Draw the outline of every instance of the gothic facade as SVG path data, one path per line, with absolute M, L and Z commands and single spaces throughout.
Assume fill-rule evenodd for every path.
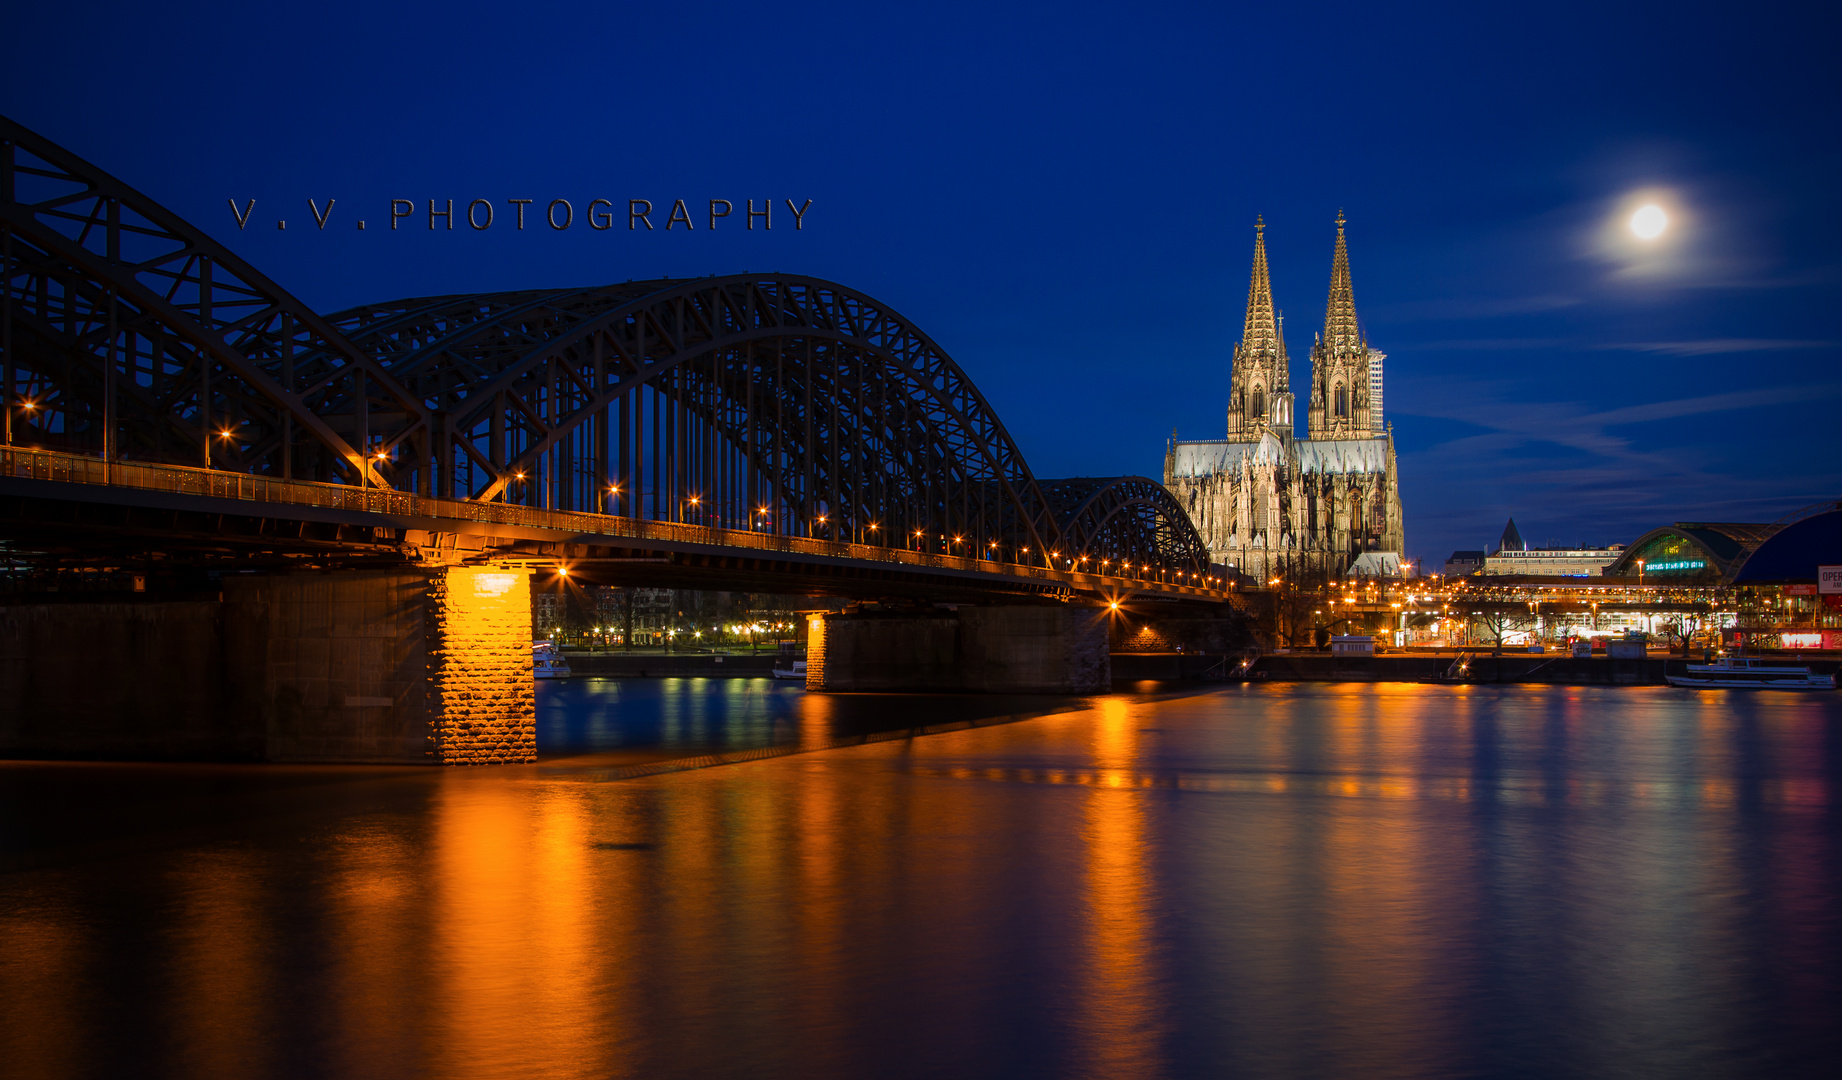
M 1216 561 L 1258 578 L 1292 574 L 1340 576 L 1397 566 L 1404 542 L 1396 457 L 1391 433 L 1380 412 L 1381 354 L 1369 347 L 1358 322 L 1353 297 L 1343 216 L 1339 214 L 1329 298 L 1323 328 L 1311 352 L 1312 371 L 1306 406 L 1307 437 L 1297 437 L 1282 318 L 1273 303 L 1262 223 L 1256 225 L 1256 245 L 1242 338 L 1233 351 L 1226 439 L 1196 441 L 1170 440 L 1165 459 L 1164 484 L 1186 508 Z

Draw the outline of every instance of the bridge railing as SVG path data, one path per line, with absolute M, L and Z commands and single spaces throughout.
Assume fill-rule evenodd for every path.
M 356 487 L 166 464 L 108 461 L 93 456 L 54 451 L 8 448 L 0 451 L 0 476 L 55 482 L 121 487 L 166 493 L 371 513 L 400 517 L 519 526 L 600 536 L 829 557 L 1040 580 L 1047 584 L 1122 592 L 1149 591 L 1210 598 L 1226 597 L 1226 589 L 1004 562 L 986 558 L 922 552 L 905 549 L 575 511 L 548 510 L 507 503 L 432 498 L 393 490 Z

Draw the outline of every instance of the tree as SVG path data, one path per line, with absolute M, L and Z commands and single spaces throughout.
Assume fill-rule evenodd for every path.
M 1507 636 L 1530 629 L 1534 624 L 1526 609 L 1506 607 L 1485 611 L 1472 612 L 1472 618 L 1482 631 L 1482 636 L 1494 644 L 1493 654 L 1500 654 Z
M 1692 631 L 1684 622 L 1676 622 L 1663 625 L 1659 628 L 1666 637 L 1672 653 L 1679 647 L 1685 659 L 1689 654 Z
M 636 590 L 629 586 L 613 587 L 607 591 L 615 612 L 619 615 L 622 627 L 623 647 L 627 652 L 633 648 L 635 594 Z
M 1327 596 L 1328 577 L 1321 569 L 1294 567 L 1289 572 L 1281 574 L 1273 585 L 1272 602 L 1272 631 L 1274 643 L 1296 648 L 1302 639 L 1307 645 L 1316 643 L 1318 623 L 1314 613 L 1322 610 Z

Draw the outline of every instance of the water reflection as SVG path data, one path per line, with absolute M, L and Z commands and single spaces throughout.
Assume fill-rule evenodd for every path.
M 946 722 L 974 722 L 1034 715 L 1081 706 L 1081 700 L 1037 695 L 916 696 L 885 694 L 827 695 L 805 693 L 802 683 L 766 678 L 686 678 L 626 679 L 588 677 L 537 683 L 537 735 L 540 757 L 551 758 L 585 755 L 634 761 L 770 748 L 818 749 L 846 739 L 896 730 L 928 728 Z
M 1078 1064 L 1083 1074 L 1100 1077 L 1152 1076 L 1161 1072 L 1160 1052 L 1166 1013 L 1153 955 L 1150 866 L 1156 853 L 1147 850 L 1144 798 L 1137 769 L 1137 717 L 1124 700 L 1103 700 L 1093 721 L 1093 757 L 1098 775 L 1084 801 L 1086 861 L 1087 925 Z
M 552 765 L 442 771 L 0 765 L 0 1058 L 9 1077 L 169 1076 L 1236 1075 L 1826 1075 L 1842 1010 L 1840 698 L 1689 695 L 1640 689 L 1253 686 L 1184 697 L 1116 696 L 1036 719 L 619 782 Z M 662 737 L 743 739 L 783 730 L 794 747 L 830 746 L 881 699 L 942 725 L 991 715 L 953 700 L 796 697 L 778 727 L 771 694 L 730 685 L 651 705 Z

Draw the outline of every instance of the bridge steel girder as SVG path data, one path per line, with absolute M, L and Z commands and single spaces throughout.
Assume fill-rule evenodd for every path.
M 350 344 L 317 313 L 173 212 L 94 165 L 9 119 L 0 116 L 0 294 L 4 299 L 4 386 L 13 442 L 110 455 L 294 475 L 297 460 L 319 479 L 378 481 L 363 461 L 364 428 L 337 430 L 321 406 L 329 394 L 354 393 L 426 426 L 426 411 L 379 363 Z
M 1104 478 L 1074 478 L 1042 482 L 1042 487 L 1062 525 L 1070 556 L 1075 562 L 1105 560 L 1174 569 L 1207 576 L 1210 566 L 1210 553 L 1181 504 L 1158 482 L 1138 475 Z
M 985 553 L 1032 564 L 1058 553 L 1115 553 L 1165 569 L 1207 570 L 1207 554 L 1183 512 L 1146 478 L 1039 484 L 998 417 L 961 368 L 928 335 L 884 304 L 839 284 L 801 275 L 763 274 L 408 299 L 322 316 L 157 202 L 52 142 L 0 116 L 0 393 L 12 444 L 132 461 L 195 465 L 265 476 L 412 490 L 424 496 L 494 500 L 960 554 Z
M 902 535 L 931 547 L 949 535 L 974 536 L 1044 552 L 1060 545 L 1060 527 L 1015 444 L 969 378 L 933 340 L 880 303 L 836 283 L 794 275 L 771 274 L 627 283 L 592 289 L 429 298 L 356 308 L 329 317 L 344 335 L 380 359 L 431 407 L 445 440 L 393 468 L 424 493 L 513 499 L 555 509 L 611 508 L 640 516 L 683 520 L 692 501 L 698 520 L 736 525 L 768 506 L 764 527 L 806 535 Z M 647 406 L 668 429 L 667 446 L 645 430 Z M 626 457 L 607 453 L 618 442 Z

